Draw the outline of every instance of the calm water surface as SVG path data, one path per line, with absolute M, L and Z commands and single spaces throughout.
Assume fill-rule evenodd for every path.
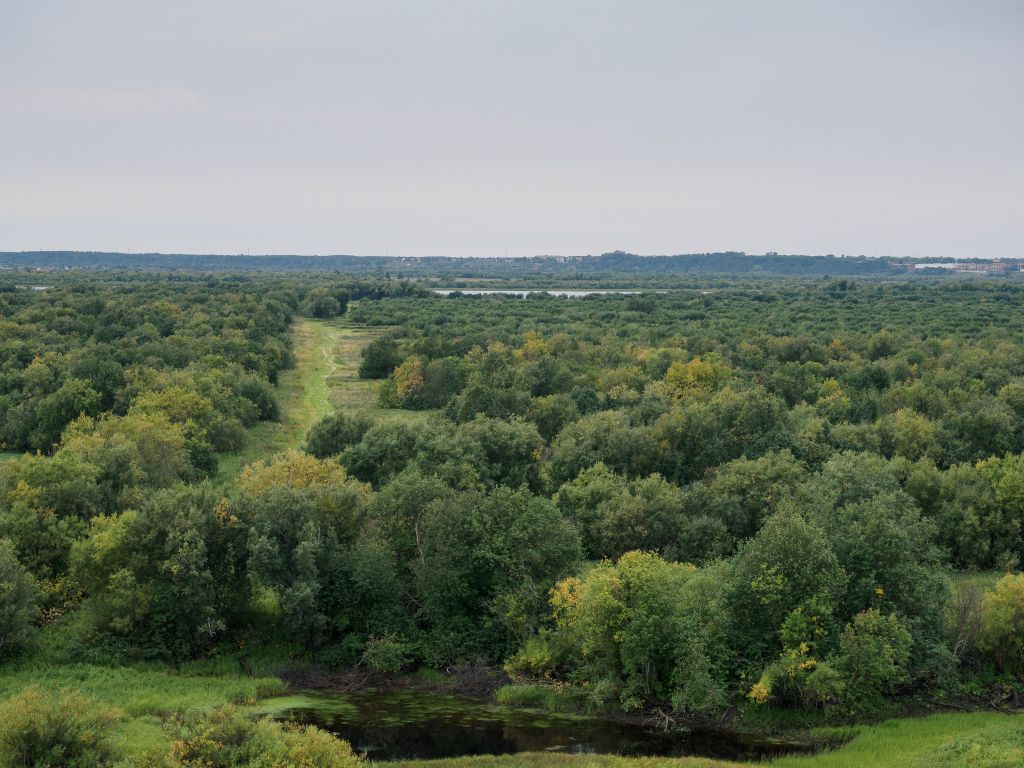
M 340 695 L 306 694 L 268 701 L 270 713 L 280 719 L 319 726 L 350 742 L 355 750 L 374 760 L 421 759 L 487 754 L 503 754 L 528 751 L 560 751 L 580 753 L 608 753 L 635 756 L 676 756 L 693 755 L 736 760 L 758 760 L 785 753 L 812 751 L 805 745 L 767 741 L 725 730 L 696 730 L 670 735 L 645 730 L 641 725 L 594 718 L 552 714 L 520 708 L 506 707 L 473 698 L 407 691 L 382 693 L 366 692 Z
M 484 296 L 497 295 L 524 298 L 531 294 L 540 293 L 563 298 L 580 298 L 593 295 L 637 295 L 645 293 L 664 294 L 666 290 L 636 290 L 630 289 L 626 290 L 608 289 L 549 289 L 499 290 L 471 289 L 432 289 L 433 293 L 446 296 L 456 293 L 468 296 Z

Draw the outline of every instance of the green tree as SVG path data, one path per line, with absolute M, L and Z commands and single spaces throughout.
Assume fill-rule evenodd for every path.
M 626 709 L 655 706 L 671 700 L 676 709 L 705 715 L 725 704 L 724 687 L 717 668 L 706 652 L 709 633 L 698 608 L 686 594 L 697 574 L 692 566 L 668 562 L 652 553 L 635 551 L 626 553 L 614 563 L 606 559 L 581 576 L 561 580 L 552 591 L 550 600 L 555 626 L 554 633 L 541 637 L 560 647 L 573 679 L 585 680 L 594 698 L 617 701 Z
M 338 455 L 348 446 L 358 443 L 373 425 L 372 420 L 362 414 L 339 412 L 324 417 L 312 427 L 306 437 L 306 451 L 316 457 L 322 459 Z
M 256 583 L 273 589 L 289 628 L 296 638 L 314 648 L 335 640 L 350 618 L 346 611 L 352 587 L 345 566 L 349 550 L 358 538 L 370 492 L 368 487 L 351 479 L 336 463 L 293 452 L 282 456 L 269 465 L 259 464 L 247 470 L 240 481 L 240 495 L 236 502 L 238 517 L 248 523 L 248 570 Z
M 992 589 L 983 595 L 981 610 L 981 628 L 978 645 L 980 649 L 994 659 L 999 668 L 1024 680 L 1024 574 L 1009 574 L 1002 577 Z
M 507 421 L 478 417 L 472 421 L 459 425 L 455 436 L 466 443 L 470 461 L 476 466 L 478 478 L 488 486 L 504 485 L 514 489 L 525 484 L 535 491 L 540 489 L 539 461 L 544 443 L 534 426 L 528 422 L 517 420 Z
M 705 479 L 691 486 L 684 497 L 684 506 L 687 518 L 692 521 L 710 518 L 721 523 L 734 542 L 753 536 L 761 526 L 763 519 L 774 511 L 780 502 L 796 488 L 805 477 L 804 468 L 787 449 L 781 452 L 767 454 L 755 459 L 741 458 L 721 465 Z
M 361 352 L 361 361 L 358 372 L 359 377 L 363 379 L 382 379 L 388 377 L 402 361 L 396 341 L 392 338 L 387 336 L 380 336 L 369 343 Z
M 538 626 L 544 611 L 546 592 L 556 580 L 570 573 L 579 563 L 579 538 L 571 525 L 564 520 L 550 501 L 533 495 L 525 488 L 513 491 L 500 486 L 486 495 L 478 492 L 463 493 L 452 499 L 432 501 L 423 514 L 421 541 L 422 557 L 415 569 L 417 597 L 422 606 L 422 618 L 430 623 L 428 659 L 437 664 L 477 655 L 499 659 L 517 642 L 523 641 Z
M 40 594 L 39 587 L 34 577 L 23 568 L 16 557 L 14 546 L 8 539 L 0 539 L 0 659 L 8 657 L 24 646 L 32 634 L 33 624 L 39 615 Z
M 226 499 L 208 485 L 178 487 L 154 493 L 139 508 L 108 516 L 98 516 L 91 521 L 88 537 L 74 545 L 71 554 L 71 572 L 89 595 L 83 606 L 84 615 L 94 632 L 116 636 L 133 654 L 162 658 L 184 659 L 210 647 L 245 609 L 248 592 L 245 564 L 246 527 L 232 511 Z
M 569 395 L 561 393 L 534 398 L 527 413 L 527 418 L 534 423 L 544 440 L 549 442 L 568 424 L 578 420 L 580 414 L 577 405 Z
M 848 578 L 823 530 L 792 508 L 784 507 L 769 518 L 756 536 L 740 545 L 736 555 L 729 563 L 729 581 L 728 608 L 732 621 L 730 641 L 748 663 L 750 673 L 759 674 L 765 663 L 775 660 L 783 649 L 782 627 L 787 618 L 794 610 L 811 607 L 822 619 L 822 630 L 826 637 L 836 629 L 829 624 L 845 593 Z
M 896 686 L 907 680 L 907 664 L 910 657 L 912 642 L 911 634 L 894 614 L 883 614 L 877 609 L 870 609 L 857 614 L 844 630 L 840 640 L 838 652 L 830 663 L 839 675 L 840 685 L 840 702 L 845 710 L 857 714 L 861 714 L 877 710 L 881 706 L 884 695 L 894 692 Z
M 40 450 L 49 451 L 59 441 L 61 433 L 66 425 L 82 414 L 92 416 L 97 415 L 102 397 L 85 382 L 74 378 L 69 378 L 53 393 L 40 400 L 37 410 L 37 424 L 33 439 L 33 447 Z
M 408 424 L 401 422 L 376 424 L 365 432 L 361 440 L 345 449 L 340 458 L 341 463 L 354 477 L 378 487 L 403 470 L 415 459 L 421 440 L 419 431 Z

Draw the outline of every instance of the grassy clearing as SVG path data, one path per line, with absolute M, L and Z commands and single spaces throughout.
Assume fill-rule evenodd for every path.
M 220 456 L 217 480 L 225 482 L 237 477 L 247 464 L 301 445 L 310 427 L 325 416 L 338 410 L 364 412 L 378 420 L 421 419 L 426 414 L 394 409 L 383 409 L 376 406 L 379 382 L 358 379 L 358 370 L 361 350 L 383 332 L 384 328 L 356 326 L 341 320 L 328 321 L 301 319 L 295 322 L 292 330 L 296 363 L 293 369 L 282 372 L 276 390 L 282 413 L 281 422 L 263 422 L 248 430 L 246 447 L 240 452 Z
M 933 714 L 927 717 L 899 719 L 853 729 L 857 735 L 847 744 L 836 750 L 808 757 L 789 757 L 771 763 L 778 768 L 852 768 L 856 766 L 876 766 L 880 768 L 915 766 L 934 768 L 941 766 L 999 766 L 1022 765 L 1019 739 L 1024 731 L 1024 717 L 990 712 Z M 1016 740 L 1018 751 L 1016 761 L 1004 761 L 1007 752 L 995 762 L 963 762 L 956 758 L 964 741 L 997 745 L 1007 745 Z
M 928 717 L 899 719 L 853 729 L 855 737 L 842 747 L 815 755 L 778 758 L 767 764 L 775 768 L 981 768 L 1007 768 L 1024 765 L 1024 716 L 985 712 L 932 715 Z M 479 756 L 427 761 L 405 761 L 388 764 L 396 768 L 735 768 L 749 764 L 698 758 L 629 758 L 607 755 L 582 755 L 547 753 L 530 753 L 499 756 Z
M 359 326 L 348 324 L 335 324 L 332 354 L 329 364 L 331 369 L 326 379 L 331 409 L 326 412 L 342 411 L 363 413 L 378 421 L 413 420 L 426 418 L 431 413 L 379 407 L 377 403 L 381 381 L 360 379 L 358 375 L 362 349 L 387 330 L 387 328 Z
M 72 689 L 118 710 L 120 716 L 114 735 L 117 748 L 126 756 L 137 756 L 152 750 L 166 750 L 170 741 L 163 725 L 167 719 L 177 713 L 207 710 L 227 703 L 252 704 L 263 698 L 281 693 L 285 687 L 281 681 L 272 677 L 246 677 L 239 674 L 204 674 L 202 668 L 185 664 L 180 672 L 160 665 L 137 665 L 130 667 L 109 667 L 81 664 L 62 666 L 27 664 L 5 669 L 0 674 L 0 699 L 10 697 L 30 685 L 52 690 Z
M 295 368 L 281 372 L 277 388 L 277 395 L 282 415 L 280 422 L 263 422 L 248 430 L 246 446 L 241 452 L 220 456 L 218 479 L 224 481 L 234 479 L 248 463 L 299 446 L 311 425 L 331 411 L 327 380 L 332 371 L 329 362 L 335 339 L 335 329 L 326 322 L 300 319 L 293 324 L 293 349 L 296 360 Z

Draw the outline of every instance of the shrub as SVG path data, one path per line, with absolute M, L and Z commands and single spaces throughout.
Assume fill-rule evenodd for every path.
M 532 636 L 511 656 L 507 659 L 503 667 L 506 673 L 514 677 L 518 675 L 527 675 L 535 677 L 549 677 L 553 675 L 565 655 L 565 641 L 559 642 L 560 636 L 542 630 L 539 634 Z
M 906 667 L 912 644 L 912 636 L 894 614 L 885 615 L 876 609 L 870 609 L 856 615 L 851 623 L 846 626 L 840 641 L 839 651 L 832 664 L 842 677 L 844 690 L 842 697 L 844 706 L 851 711 L 864 712 L 879 708 L 883 695 L 890 692 L 906 679 Z
M 398 672 L 410 662 L 409 644 L 403 641 L 391 632 L 378 637 L 372 637 L 367 641 L 360 661 L 374 672 Z
M 374 423 L 365 416 L 357 414 L 352 415 L 339 412 L 325 417 L 315 424 L 307 434 L 305 451 L 322 460 L 337 455 L 349 446 L 358 443 Z
M 674 694 L 673 685 L 682 679 L 673 672 L 684 660 L 683 670 L 700 656 L 702 651 L 694 642 L 681 608 L 681 590 L 694 571 L 693 566 L 666 562 L 653 553 L 631 552 L 623 555 L 616 564 L 604 561 L 588 571 L 582 579 L 572 577 L 559 582 L 551 592 L 552 613 L 562 642 L 566 642 L 574 673 L 578 678 L 589 681 L 595 696 L 617 697 L 623 709 L 638 709 L 646 701 L 668 699 Z M 683 697 L 690 700 L 691 691 Z
M 36 579 L 22 567 L 16 556 L 13 544 L 7 539 L 0 539 L 0 660 L 23 646 L 32 633 L 32 623 L 39 614 L 40 591 Z
M 110 727 L 117 719 L 116 713 L 75 692 L 65 691 L 54 693 L 30 686 L 0 705 L 0 768 L 97 768 L 113 764 L 114 754 L 110 739 Z
M 351 749 L 348 743 L 312 726 L 302 727 L 279 723 L 268 719 L 253 719 L 235 706 L 226 706 L 209 713 L 201 719 L 189 721 L 184 724 L 179 738 L 175 739 L 166 758 L 153 758 L 141 768 L 260 768 L 264 766 L 289 766 L 295 768 L 354 768 L 363 762 Z
M 1024 678 L 1024 574 L 1003 576 L 982 599 L 980 636 L 978 642 L 979 648 L 992 656 L 1000 669 Z
M 361 362 L 358 373 L 360 379 L 382 379 L 387 377 L 402 361 L 396 341 L 391 337 L 382 336 L 372 341 L 361 352 Z

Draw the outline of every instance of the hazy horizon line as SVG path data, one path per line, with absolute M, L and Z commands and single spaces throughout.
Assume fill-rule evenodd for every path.
M 483 259 L 526 259 L 557 258 L 572 259 L 593 258 L 617 254 L 646 258 L 665 258 L 735 254 L 755 258 L 784 257 L 838 258 L 859 259 L 905 259 L 949 262 L 954 261 L 1021 261 L 1024 257 L 988 256 L 957 256 L 841 254 L 829 253 L 786 253 L 774 251 L 754 253 L 741 250 L 683 251 L 671 253 L 642 253 L 618 249 L 595 254 L 551 253 L 460 256 L 439 253 L 415 255 L 396 253 L 349 253 L 341 252 L 319 253 L 285 252 L 259 252 L 135 250 L 127 251 L 96 249 L 53 248 L 41 248 L 29 250 L 0 250 L 1 255 L 53 253 L 82 254 L 106 254 L 126 256 L 180 256 L 215 257 L 330 258 L 342 257 L 355 258 L 423 259 L 438 258 L 458 260 Z

